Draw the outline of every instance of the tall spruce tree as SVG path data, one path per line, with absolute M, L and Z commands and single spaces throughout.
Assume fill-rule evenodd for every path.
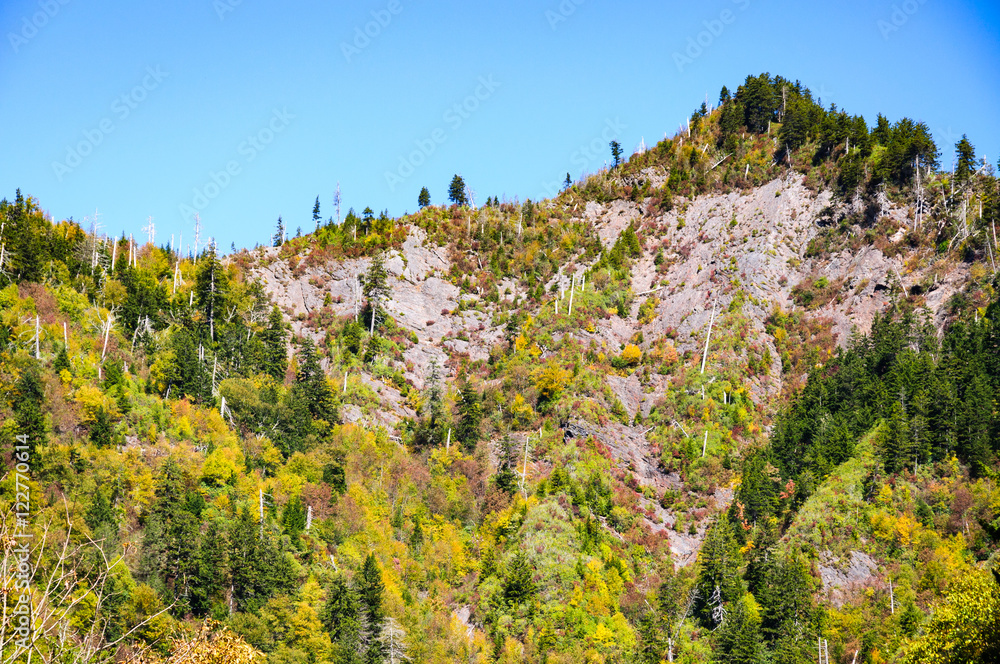
M 449 186 L 449 200 L 456 205 L 467 205 L 468 201 L 466 193 L 466 186 L 462 177 L 456 174 L 453 178 Z
M 423 208 L 429 206 L 431 202 L 429 191 L 426 187 L 422 187 L 419 193 L 418 198 L 418 207 Z

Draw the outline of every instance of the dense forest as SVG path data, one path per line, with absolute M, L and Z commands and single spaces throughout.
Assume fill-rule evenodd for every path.
M 370 209 L 323 222 L 315 201 L 315 232 L 288 238 L 280 218 L 272 245 L 220 255 L 213 242 L 192 252 L 100 235 L 71 219 L 56 222 L 20 190 L 0 203 L 0 418 L 5 597 L 0 639 L 4 661 L 299 662 L 814 662 L 963 662 L 1000 660 L 1000 488 L 995 486 L 1000 448 L 1000 310 L 995 252 L 1000 193 L 994 172 L 963 136 L 949 170 L 926 125 L 909 119 L 867 121 L 820 102 L 800 83 L 762 73 L 693 112 L 688 130 L 567 187 L 551 201 L 469 201 L 457 175 L 450 188 L 451 205 L 433 205 L 425 187 L 416 213 L 396 219 Z M 578 336 L 629 318 L 643 326 L 657 316 L 657 295 L 634 292 L 632 275 L 646 256 L 660 273 L 670 261 L 661 218 L 700 196 L 749 190 L 788 176 L 833 197 L 803 255 L 817 258 L 870 245 L 887 254 L 923 255 L 969 274 L 940 331 L 922 299 L 935 283 L 892 289 L 893 304 L 863 333 L 836 344 L 815 311 L 844 287 L 819 278 L 792 289 L 794 307 L 768 301 L 767 341 L 748 339 L 750 297 L 735 270 L 725 273 L 726 303 L 692 351 L 673 332 L 612 346 Z M 415 230 L 450 256 L 449 279 L 498 334 L 484 361 L 456 353 L 419 383 L 407 378 L 406 351 L 424 342 L 392 313 L 389 262 Z M 298 278 L 309 267 L 364 259 L 355 315 L 335 314 L 332 299 L 293 322 L 255 275 L 257 267 L 281 261 Z M 625 430 L 639 432 L 659 474 L 676 476 L 678 488 L 656 492 L 613 456 L 608 437 Z M 579 206 L 633 201 L 644 213 L 606 246 Z M 667 385 L 648 414 L 631 415 L 606 380 L 609 376 Z M 864 561 L 866 584 L 834 601 L 823 575 L 842 561 Z M 699 540 L 695 563 L 678 565 L 668 530 Z M 909 209 L 909 230 L 890 244 L 886 209 Z M 377 422 L 390 393 L 408 410 L 395 428 Z M 772 376 L 787 387 L 770 396 L 750 386 Z M 571 262 L 575 271 L 565 300 L 556 281 Z M 31 607 L 26 623 L 14 609 L 26 601 Z

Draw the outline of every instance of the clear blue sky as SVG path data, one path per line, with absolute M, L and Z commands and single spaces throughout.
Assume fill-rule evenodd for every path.
M 185 245 L 194 237 L 189 213 L 199 208 L 206 238 L 214 235 L 223 249 L 267 243 L 280 214 L 291 231 L 310 228 L 313 202 L 319 194 L 324 218 L 333 215 L 333 192 L 340 181 L 343 207 L 386 209 L 394 216 L 415 209 L 420 186 L 428 186 L 434 203 L 444 202 L 451 175 L 461 173 L 482 202 L 487 196 L 539 198 L 565 178 L 600 169 L 607 158 L 607 137 L 614 136 L 628 151 L 672 133 L 707 95 L 714 102 L 723 83 L 734 89 L 748 74 L 766 71 L 804 82 L 819 96 L 871 121 L 879 111 L 895 120 L 905 115 L 928 122 L 942 150 L 942 165 L 951 164 L 954 143 L 963 132 L 994 165 L 1000 156 L 1000 9 L 995 1 L 857 0 L 817 3 L 752 0 L 717 0 L 701 3 L 578 0 L 490 3 L 369 0 L 347 3 L 240 0 L 178 0 L 168 3 L 67 0 L 4 0 L 0 6 L 0 195 L 12 200 L 15 188 L 35 197 L 57 219 L 90 216 L 99 208 L 104 232 L 141 234 L 148 215 L 155 219 L 158 244 L 183 233 Z

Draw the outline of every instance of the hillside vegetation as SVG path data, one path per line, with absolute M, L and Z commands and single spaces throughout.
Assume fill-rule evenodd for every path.
M 690 129 L 568 186 L 552 200 L 468 202 L 453 181 L 454 205 L 432 205 L 422 191 L 419 211 L 399 218 L 351 211 L 340 224 L 318 218 L 316 232 L 287 240 L 281 221 L 273 244 L 219 256 L 213 243 L 195 255 L 92 233 L 71 219 L 55 222 L 31 196 L 0 201 L 0 443 L 7 470 L 0 483 L 6 596 L 0 634 L 5 661 L 275 662 L 814 662 L 982 662 L 1000 659 L 1000 489 L 995 486 L 1000 448 L 1000 310 L 997 273 L 998 180 L 963 136 L 950 170 L 924 124 L 908 119 L 867 121 L 815 100 L 800 83 L 762 73 L 693 112 Z

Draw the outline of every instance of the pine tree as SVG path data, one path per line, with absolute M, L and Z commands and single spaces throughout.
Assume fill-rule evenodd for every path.
M 317 196 L 314 204 L 312 216 L 317 232 L 319 229 L 321 218 L 320 207 L 320 203 L 319 196 Z
M 422 187 L 419 193 L 418 198 L 418 207 L 423 208 L 429 206 L 431 202 L 429 191 L 426 187 Z
M 456 205 L 467 205 L 468 201 L 466 193 L 466 186 L 462 177 L 456 174 L 453 178 L 448 189 L 449 195 L 449 200 Z
M 572 183 L 571 177 L 569 173 L 567 171 L 566 176 L 564 183 L 564 189 L 567 189 L 571 187 Z

